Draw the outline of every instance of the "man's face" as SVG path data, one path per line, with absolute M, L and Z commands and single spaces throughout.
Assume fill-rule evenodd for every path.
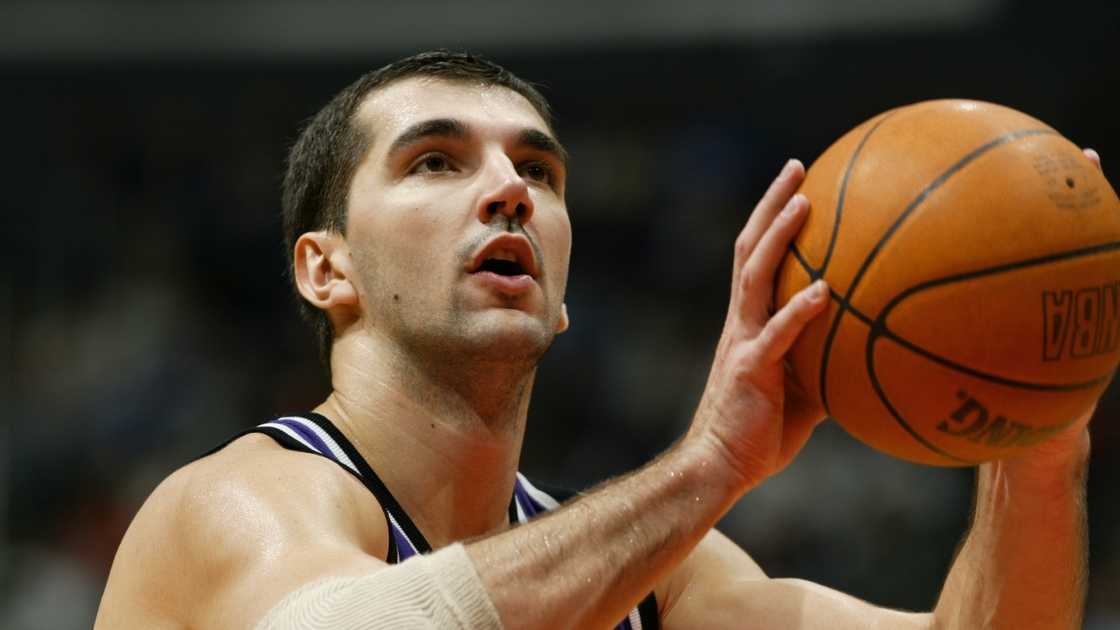
M 491 360 L 536 361 L 567 322 L 563 304 L 572 234 L 564 199 L 565 165 L 559 148 L 541 117 L 523 96 L 507 88 L 416 77 L 392 83 L 372 93 L 357 113 L 356 122 L 372 137 L 371 145 L 350 186 L 346 238 L 356 270 L 362 321 L 366 331 L 390 339 L 406 351 L 448 361 L 473 357 Z

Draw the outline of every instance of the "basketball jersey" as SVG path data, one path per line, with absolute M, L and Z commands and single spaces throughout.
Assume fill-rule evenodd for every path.
M 395 564 L 415 555 L 432 551 L 429 543 L 371 467 L 342 433 L 330 420 L 320 414 L 308 413 L 301 416 L 280 417 L 240 433 L 215 450 L 222 448 L 241 436 L 251 433 L 265 434 L 287 449 L 309 453 L 326 457 L 360 480 L 379 502 L 384 512 L 390 534 L 386 562 Z M 574 493 L 554 490 L 544 491 L 518 472 L 509 508 L 510 523 L 519 524 L 526 523 L 536 515 L 556 508 Z M 659 622 L 655 596 L 652 592 L 616 626 L 616 630 L 658 630 Z

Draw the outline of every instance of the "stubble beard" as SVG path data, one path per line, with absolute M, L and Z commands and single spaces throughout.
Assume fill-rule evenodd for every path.
M 467 308 L 464 300 L 453 294 L 448 302 L 449 306 L 440 321 L 430 321 L 416 326 L 410 345 L 415 354 L 436 367 L 452 366 L 464 372 L 477 369 L 504 372 L 510 377 L 533 372 L 556 337 L 555 322 L 523 312 L 517 313 L 517 300 L 509 299 L 506 306 L 511 312 L 504 314 L 497 312 L 497 306 L 481 311 Z M 546 302 L 542 310 L 547 314 L 551 311 Z
M 501 416 L 519 406 L 528 394 L 537 366 L 555 338 L 559 316 L 545 292 L 539 311 L 525 312 L 519 298 L 502 298 L 504 303 L 483 307 L 477 304 L 477 298 L 468 298 L 466 288 L 462 283 L 452 282 L 441 299 L 424 299 L 423 289 L 401 290 L 405 287 L 424 287 L 431 270 L 420 268 L 384 275 L 377 272 L 379 266 L 361 256 L 356 262 L 370 289 L 367 295 L 374 296 L 373 304 L 382 306 L 379 322 L 371 331 L 384 342 L 382 357 L 414 392 L 435 405 L 459 406 L 447 397 L 455 398 L 481 412 L 484 408 Z M 387 276 L 397 278 L 398 282 L 386 283 Z M 499 312 L 503 305 L 511 310 L 506 313 Z M 454 409 L 446 408 L 454 416 Z
M 458 422 L 480 417 L 493 431 L 516 431 L 523 420 L 537 366 L 556 335 L 545 333 L 544 321 L 518 322 L 517 331 L 503 330 L 498 317 L 487 317 L 493 313 L 466 312 L 452 305 L 439 322 L 417 321 L 397 338 L 403 370 L 399 372 L 412 392 L 447 421 Z

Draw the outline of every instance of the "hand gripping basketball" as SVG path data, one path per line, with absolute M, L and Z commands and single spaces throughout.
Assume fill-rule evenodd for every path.
M 1042 481 L 1058 478 L 1054 473 L 1054 468 L 1060 469 L 1071 465 L 1078 466 L 1088 458 L 1090 451 L 1090 435 L 1088 426 L 1097 409 L 1095 404 L 1080 417 L 1070 427 L 1022 454 L 1006 461 L 1005 465 L 1012 467 L 1019 476 L 1026 475 Z M 1097 168 L 1103 170 L 1099 154 L 1091 148 L 1084 148 L 1083 153 Z
M 941 466 L 965 466 L 1023 454 L 1075 424 L 1106 387 L 1120 359 L 1120 199 L 1097 168 L 1095 152 L 1082 150 L 1041 121 L 1006 107 L 977 101 L 937 100 L 900 107 L 876 116 L 844 135 L 816 159 L 798 189 L 814 206 L 777 275 L 775 304 L 783 305 L 816 278 L 826 278 L 833 292 L 826 314 L 807 325 L 787 356 L 797 383 L 852 435 L 883 452 L 911 461 Z
M 802 164 L 792 159 L 769 187 L 736 240 L 729 307 L 705 391 L 687 437 L 712 445 L 750 488 L 786 466 L 803 445 L 824 413 L 796 397 L 788 403 L 795 414 L 786 414 L 787 398 L 784 357 L 805 325 L 823 310 L 829 290 L 823 281 L 809 285 L 775 313 L 770 314 L 775 272 L 809 211 L 807 198 L 794 194 L 806 174 Z

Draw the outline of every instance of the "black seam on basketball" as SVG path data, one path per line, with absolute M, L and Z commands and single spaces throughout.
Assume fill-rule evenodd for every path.
M 916 433 L 891 404 L 877 377 L 874 367 L 874 357 L 873 346 L 876 341 L 883 336 L 889 336 L 889 331 L 882 329 L 873 329 L 870 340 L 867 345 L 867 354 L 865 360 L 868 367 L 873 388 L 888 411 L 901 426 L 919 443 L 936 453 L 963 464 L 976 465 L 983 461 L 963 458 L 953 455 L 930 443 Z M 1076 417 L 1066 422 L 1053 428 L 1059 431 L 1073 424 L 1077 419 Z M 882 331 L 883 335 L 877 334 L 878 330 Z M 1100 378 L 1095 383 L 1100 384 Z
M 985 153 L 994 148 L 1021 138 L 1044 134 L 1057 134 L 1053 129 L 1024 129 L 1007 133 L 984 144 L 965 155 L 929 184 L 912 200 L 869 252 L 852 280 L 829 329 L 822 354 L 819 389 L 823 406 L 827 412 L 831 415 L 827 400 L 827 368 L 833 343 L 842 317 L 850 308 L 851 299 L 862 278 L 879 252 L 902 224 L 932 192 L 939 188 L 964 167 Z M 873 341 L 869 337 L 868 344 Z
M 865 360 L 872 386 L 881 402 L 898 424 L 920 444 L 937 454 L 962 464 L 974 465 L 981 462 L 961 458 L 945 451 L 928 441 L 911 428 L 910 424 L 905 421 L 891 403 L 877 377 L 874 365 L 874 343 L 879 337 L 873 327 L 866 348 L 866 355 Z
M 828 268 L 837 241 L 840 237 L 840 217 L 843 212 L 843 203 L 848 194 L 848 182 L 860 153 L 873 133 L 899 110 L 893 110 L 883 115 L 864 135 L 851 153 L 840 184 L 840 193 L 832 221 L 832 232 L 829 236 L 829 248 L 825 249 L 820 271 L 813 272 L 811 267 L 806 265 L 809 275 L 813 280 L 824 277 L 824 270 Z M 850 306 L 847 299 L 842 299 L 838 313 L 833 319 L 824 343 L 824 350 L 821 354 L 821 372 L 818 378 L 820 392 L 821 404 L 826 414 L 833 415 L 829 408 L 828 382 L 829 358 L 832 348 L 832 339 L 840 325 L 840 319 Z
M 1096 377 L 1089 380 L 1070 383 L 1039 383 L 1012 379 L 980 371 L 958 363 L 927 350 L 901 337 L 884 327 L 880 328 L 876 327 L 871 334 L 877 337 L 885 337 L 897 343 L 907 349 L 945 367 L 968 375 L 973 377 L 1009 387 L 1034 391 L 1053 391 L 1058 392 L 1085 389 L 1098 385 L 1107 380 L 1111 377 L 1111 372 L 1107 375 Z
M 846 312 L 854 316 L 870 328 L 874 325 L 873 319 L 850 304 L 848 300 L 837 292 L 832 292 L 833 298 Z
M 862 150 L 870 137 L 883 123 L 894 115 L 899 110 L 895 110 L 882 116 L 868 131 L 860 141 L 850 158 L 843 177 L 834 214 L 834 218 L 831 235 L 819 271 L 819 278 L 825 273 L 833 253 L 839 230 L 843 208 L 846 197 L 846 193 L 851 174 Z
M 832 232 L 829 236 L 829 245 L 825 248 L 820 270 L 814 269 L 792 242 L 790 248 L 809 276 L 810 283 L 824 277 L 824 271 L 828 269 L 832 254 L 840 235 L 840 218 L 843 213 L 843 204 L 848 194 L 848 183 L 852 170 L 856 168 L 856 162 L 867 141 L 876 130 L 899 110 L 892 110 L 882 115 L 867 131 L 851 154 L 840 184 L 840 193 L 832 221 Z M 831 338 L 839 323 L 839 319 L 849 306 L 847 298 L 842 303 L 829 331 L 829 342 L 824 344 L 824 351 L 821 356 L 821 369 L 819 381 L 821 404 L 825 413 L 831 415 L 829 408 L 828 388 L 824 385 L 828 376 L 829 352 L 831 348 Z M 840 295 L 829 289 L 834 299 L 839 299 Z
M 824 253 L 824 258 L 821 262 L 821 269 L 818 278 L 824 278 L 824 269 L 827 269 L 832 258 L 832 251 L 840 237 L 840 217 L 843 211 L 843 204 L 848 195 L 848 183 L 852 170 L 856 168 L 856 161 L 871 135 L 885 122 L 900 110 L 892 110 L 883 115 L 867 132 L 865 136 L 860 139 L 856 149 L 852 151 L 840 185 L 840 196 L 837 201 L 836 215 L 832 222 L 832 233 L 829 238 L 828 248 Z M 844 314 L 851 306 L 847 298 L 839 299 L 840 308 L 830 327 L 824 342 L 824 350 L 821 354 L 821 371 L 819 381 L 821 404 L 824 409 L 825 413 L 832 414 L 829 409 L 828 382 L 829 360 L 832 349 L 832 338 L 840 326 L 840 320 Z
M 927 359 L 943 365 L 947 368 L 1008 387 L 1038 391 L 1072 391 L 1094 387 L 1112 378 L 1111 372 L 1087 381 L 1071 383 L 1039 383 L 1009 379 L 970 368 L 933 353 L 905 339 L 886 326 L 886 317 L 906 298 L 923 290 L 960 281 L 989 276 L 1064 260 L 1086 257 L 1120 250 L 1120 241 L 1113 241 L 1079 249 L 1049 254 L 1042 256 L 926 281 L 905 290 L 890 301 L 880 312 L 875 321 L 861 313 L 841 296 L 833 293 L 833 299 L 870 327 L 866 359 L 872 387 L 888 412 L 907 433 L 933 452 L 964 464 L 976 464 L 980 463 L 953 455 L 929 443 L 911 427 L 889 400 L 876 372 L 874 346 L 880 337 L 884 337 Z
M 861 151 L 869 138 L 882 123 L 899 111 L 893 110 L 881 116 L 861 139 L 849 160 L 842 182 L 839 196 L 835 210 L 832 230 L 823 260 L 820 269 L 815 269 L 794 243 L 790 243 L 789 250 L 809 277 L 811 283 L 823 277 L 835 247 L 850 175 Z M 838 299 L 839 295 L 834 292 L 833 293 Z
M 874 323 L 872 318 L 863 313 L 846 301 L 844 297 L 830 287 L 829 290 L 831 299 L 835 301 L 845 309 L 864 323 L 870 327 Z M 791 252 L 807 274 L 810 275 L 810 283 L 820 278 L 820 274 L 816 274 L 797 248 L 791 245 Z
M 1036 135 L 1050 134 L 1057 135 L 1053 129 L 1024 129 L 1005 134 L 971 151 L 951 166 L 922 190 L 907 206 L 899 216 L 888 228 L 869 252 L 854 277 L 847 291 L 846 298 L 850 300 L 860 282 L 874 260 L 890 238 L 894 235 L 901 226 L 929 196 L 947 182 L 950 178 L 976 159 L 994 148 L 1019 139 Z
M 923 348 L 891 331 L 885 322 L 891 311 L 907 298 L 921 291 L 944 285 L 1055 262 L 1120 250 L 1120 240 L 1072 250 L 958 274 L 921 283 L 902 292 L 886 305 L 872 324 L 870 345 L 881 336 L 886 337 L 909 350 L 945 367 L 970 376 L 1009 387 L 1034 391 L 1074 391 L 1097 386 L 1111 378 L 1111 372 L 1088 380 L 1064 384 L 1031 382 L 1007 378 L 984 372 L 962 365 Z M 881 389 L 872 376 L 875 389 Z M 904 422 L 899 415 L 895 419 Z
M 790 252 L 810 278 L 810 284 L 820 277 L 818 271 L 814 270 L 807 260 L 794 243 L 789 246 Z
M 907 289 L 900 293 L 887 304 L 881 311 L 875 321 L 885 321 L 887 315 L 901 302 L 915 293 L 944 284 L 950 284 L 985 276 L 1076 258 L 1111 252 L 1120 250 L 1120 241 L 1112 241 L 1091 246 L 1050 254 L 957 274 L 923 282 Z

